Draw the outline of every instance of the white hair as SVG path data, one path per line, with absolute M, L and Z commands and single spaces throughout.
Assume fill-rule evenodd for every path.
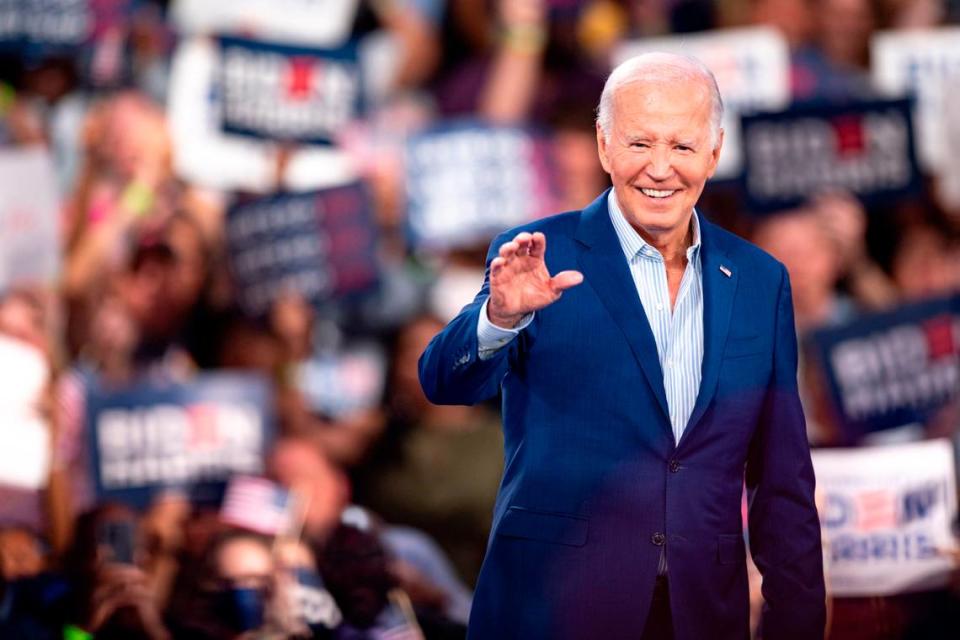
M 606 81 L 602 92 L 597 110 L 597 122 L 608 141 L 613 123 L 613 103 L 616 92 L 625 85 L 635 82 L 673 83 L 679 81 L 700 80 L 709 92 L 711 100 L 711 116 L 710 120 L 712 144 L 716 146 L 719 142 L 719 136 L 724 107 L 715 77 L 708 67 L 698 59 L 688 55 L 659 52 L 651 52 L 632 57 L 621 63 L 611 72 Z

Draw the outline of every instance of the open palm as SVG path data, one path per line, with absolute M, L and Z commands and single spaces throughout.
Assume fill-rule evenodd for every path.
M 522 232 L 513 239 L 500 247 L 498 256 L 490 262 L 490 294 L 487 310 L 490 321 L 500 327 L 513 327 L 527 314 L 543 308 L 555 302 L 564 291 L 582 282 L 584 276 L 576 270 L 563 271 L 551 277 L 545 263 L 546 237 L 541 233 Z

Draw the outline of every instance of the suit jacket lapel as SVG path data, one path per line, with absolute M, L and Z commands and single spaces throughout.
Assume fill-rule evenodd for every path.
M 652 389 L 669 427 L 669 413 L 656 344 L 616 233 L 609 219 L 607 204 L 609 189 L 583 211 L 576 238 L 584 247 L 579 256 L 579 264 L 585 278 L 585 282 L 591 286 L 621 329 L 649 384 Z
M 736 266 L 719 244 L 715 227 L 700 215 L 702 277 L 704 304 L 704 350 L 701 383 L 695 405 L 680 442 L 686 441 L 689 434 L 703 416 L 716 391 L 723 352 L 730 326 L 733 301 L 739 279 Z

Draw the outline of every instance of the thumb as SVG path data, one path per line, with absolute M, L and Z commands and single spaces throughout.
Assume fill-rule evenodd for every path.
M 571 270 L 567 270 L 558 273 L 551 278 L 551 284 L 555 291 L 563 291 L 580 284 L 583 280 L 583 275 L 579 271 Z

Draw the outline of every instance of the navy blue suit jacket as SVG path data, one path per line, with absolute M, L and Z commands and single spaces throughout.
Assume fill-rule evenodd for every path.
M 797 348 L 788 275 L 782 265 L 757 248 L 701 218 L 705 350 L 701 384 L 693 413 L 679 443 L 674 443 L 656 345 L 608 214 L 605 193 L 584 210 L 551 217 L 502 234 L 492 244 L 487 264 L 501 245 L 521 230 L 542 231 L 547 239 L 546 263 L 551 274 L 568 269 L 581 270 L 586 280 L 536 315 L 530 326 L 488 361 L 478 359 L 477 322 L 489 283 L 430 344 L 420 360 L 420 378 L 428 399 L 436 403 L 471 404 L 502 394 L 506 461 L 487 553 L 478 581 L 469 627 L 471 639 L 637 639 L 645 625 L 662 548 L 667 555 L 669 588 L 676 640 L 742 639 L 748 638 L 748 595 L 741 513 L 742 486 L 748 488 L 751 552 L 764 577 L 764 638 L 822 638 L 826 619 L 819 519 L 814 504 L 814 479 L 797 388 Z

